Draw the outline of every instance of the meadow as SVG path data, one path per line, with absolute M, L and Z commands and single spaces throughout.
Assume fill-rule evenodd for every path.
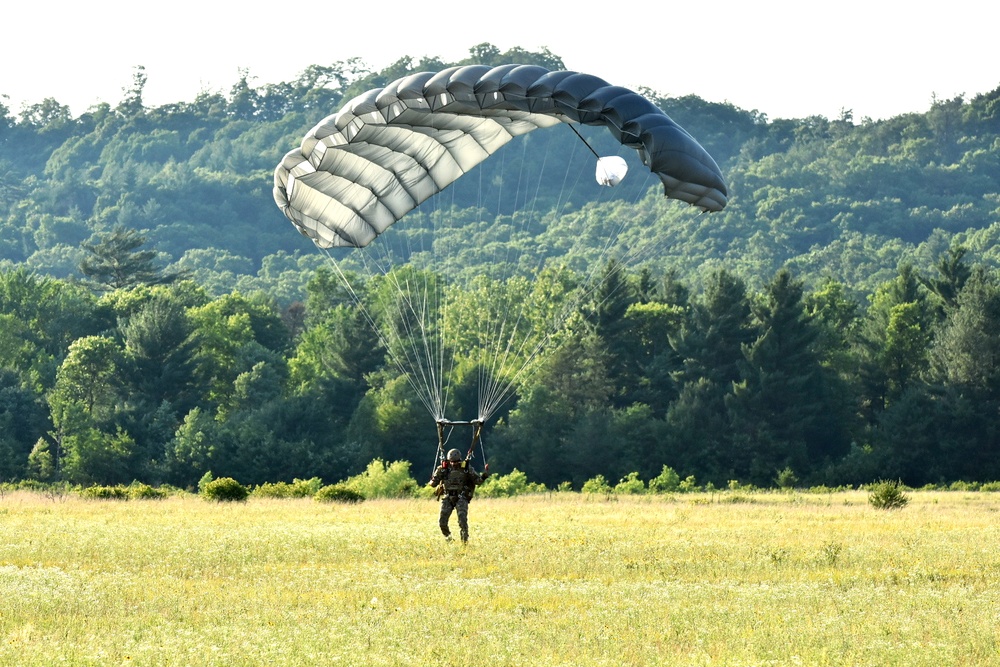
M 445 541 L 437 530 L 437 504 L 429 499 L 378 500 L 355 504 L 322 504 L 309 499 L 255 499 L 242 503 L 213 503 L 189 494 L 160 500 L 104 501 L 17 491 L 0 496 L 0 666 L 62 665 L 237 666 L 316 665 L 552 666 L 655 665 L 1000 665 L 1000 493 L 913 491 L 905 509 L 874 510 L 860 490 L 825 494 L 763 492 L 621 497 L 564 493 L 475 500 L 471 508 L 472 539 L 468 545 Z

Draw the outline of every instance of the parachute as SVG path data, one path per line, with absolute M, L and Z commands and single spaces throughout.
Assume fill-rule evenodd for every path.
M 550 71 L 539 66 L 509 65 L 494 67 L 472 65 L 410 75 L 358 96 L 311 129 L 298 148 L 287 153 L 275 170 L 273 196 L 278 206 L 299 231 L 321 248 L 364 247 L 413 209 L 463 176 L 516 136 L 562 123 L 605 126 L 621 144 L 637 150 L 643 163 L 663 182 L 665 196 L 684 201 L 704 211 L 720 211 L 727 203 L 727 187 L 718 166 L 701 145 L 650 101 L 634 92 L 591 75 L 570 71 Z M 605 173 L 605 184 L 614 184 L 621 176 Z M 597 178 L 602 178 L 600 163 Z
M 473 449 L 484 423 L 530 374 L 533 363 L 581 300 L 551 307 L 574 289 L 559 274 L 547 280 L 518 268 L 496 279 L 495 266 L 509 260 L 504 250 L 475 270 L 472 281 L 461 286 L 411 266 L 394 267 L 397 257 L 387 251 L 386 259 L 371 259 L 368 255 L 390 244 L 372 242 L 425 201 L 452 185 L 515 138 L 545 127 L 586 125 L 606 128 L 627 153 L 634 148 L 654 184 L 658 177 L 666 197 L 685 202 L 703 211 L 720 211 L 727 204 L 727 187 L 717 163 L 697 141 L 644 96 L 589 74 L 513 64 L 494 67 L 473 65 L 413 74 L 357 96 L 311 129 L 298 147 L 284 155 L 274 172 L 273 200 L 297 229 L 326 254 L 393 361 L 438 424 L 440 457 L 445 440 L 444 425 L 473 425 Z M 478 415 L 468 422 L 447 420 L 449 377 L 466 371 L 471 363 L 481 372 Z M 372 280 L 356 292 L 331 252 L 340 249 L 358 253 Z M 601 186 L 617 186 L 628 167 L 620 156 L 598 158 L 595 178 Z M 418 255 L 434 254 L 424 247 Z M 372 299 L 383 299 L 372 309 Z

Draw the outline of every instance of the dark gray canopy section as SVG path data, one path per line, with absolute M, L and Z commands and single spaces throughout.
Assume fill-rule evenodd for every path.
M 412 209 L 462 176 L 518 135 L 562 122 L 606 126 L 622 144 L 637 149 L 644 164 L 663 181 L 666 197 L 676 198 L 706 211 L 719 211 L 727 204 L 727 186 L 716 163 L 701 145 L 650 101 L 636 93 L 590 75 L 567 71 L 551 71 L 535 66 L 507 65 L 493 68 L 475 65 L 410 75 L 381 88 L 368 91 L 348 102 L 339 112 L 324 119 L 307 134 L 300 147 L 286 154 L 274 172 L 274 200 L 294 225 L 320 247 L 365 246 Z

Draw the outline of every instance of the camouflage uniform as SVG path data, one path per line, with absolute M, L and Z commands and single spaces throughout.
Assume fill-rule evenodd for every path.
M 450 537 L 449 521 L 452 512 L 457 510 L 461 538 L 463 542 L 467 542 L 469 537 L 468 508 L 476 487 L 484 481 L 486 474 L 480 474 L 466 461 L 444 461 L 441 466 L 435 472 L 429 484 L 433 487 L 443 487 L 439 491 L 441 498 L 441 507 L 439 521 L 439 526 L 444 536 Z

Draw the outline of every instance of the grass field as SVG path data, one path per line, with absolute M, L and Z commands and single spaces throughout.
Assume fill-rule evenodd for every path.
M 0 665 L 270 665 L 431 665 L 435 666 L 618 665 L 1000 665 L 1000 493 L 913 492 L 908 507 L 890 512 L 871 509 L 863 491 L 826 494 L 728 493 L 610 498 L 567 493 L 504 499 L 475 499 L 471 509 L 472 539 L 467 546 L 445 542 L 437 530 L 437 504 L 428 500 L 371 501 L 355 505 L 326 505 L 307 500 L 253 500 L 238 504 L 215 504 L 191 496 L 155 501 L 91 501 L 14 492 L 0 497 Z

